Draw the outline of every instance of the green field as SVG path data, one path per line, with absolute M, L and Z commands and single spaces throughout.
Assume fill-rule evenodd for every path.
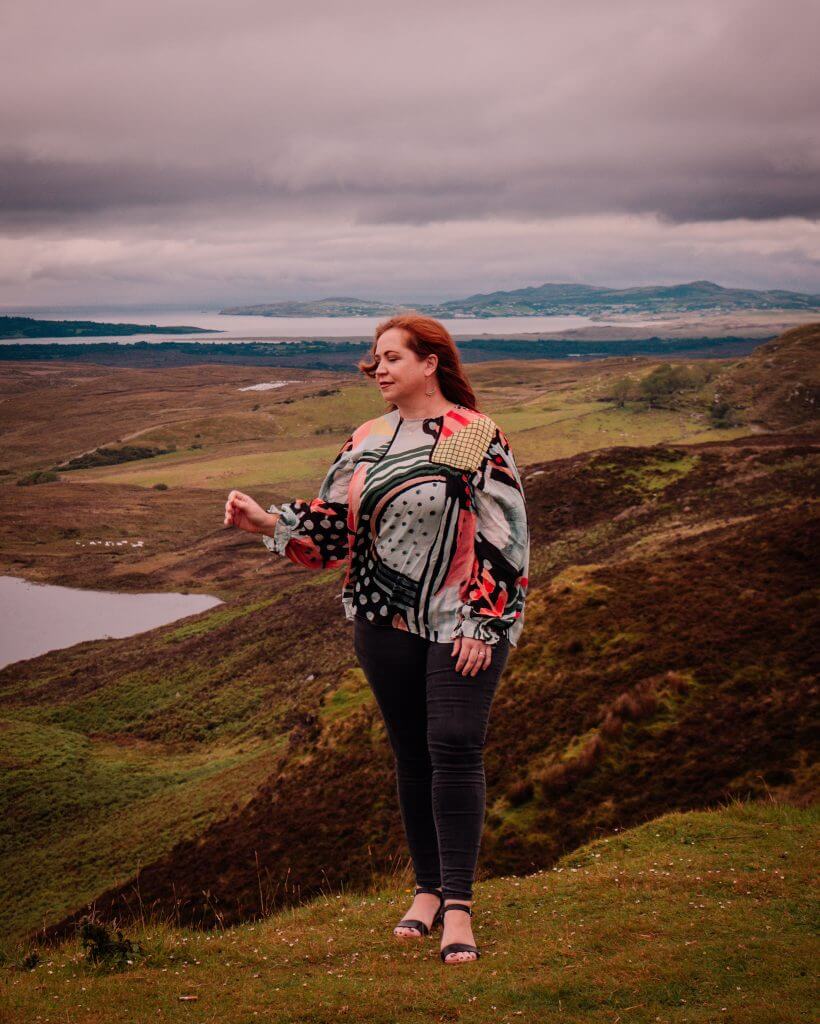
M 0 841 L 0 901 L 3 907 L 3 931 L 6 935 L 37 926 L 131 875 L 135 862 L 146 863 L 165 853 L 178 840 L 199 834 L 207 825 L 250 797 L 266 777 L 284 741 L 262 742 L 253 739 L 184 751 L 159 743 L 135 740 L 92 739 L 78 731 L 43 722 L 4 719 L 0 721 L 3 751 L 0 763 L 5 779 L 0 795 L 0 818 L 15 825 Z
M 526 478 L 533 538 L 528 626 L 507 671 L 487 751 L 488 805 L 479 896 L 499 909 L 482 923 L 488 956 L 509 959 L 504 982 L 490 975 L 462 1007 L 434 986 L 409 1019 L 485 1019 L 696 1020 L 781 1020 L 761 977 L 742 992 L 764 999 L 758 1016 L 723 990 L 720 973 L 695 971 L 705 950 L 722 956 L 748 939 L 742 915 L 713 918 L 722 942 L 689 950 L 685 908 L 697 909 L 698 877 L 651 872 L 639 903 L 617 904 L 619 869 L 639 874 L 632 855 L 663 857 L 692 824 L 730 851 L 737 872 L 775 858 L 772 835 L 790 852 L 814 817 L 780 806 L 665 817 L 659 845 L 646 825 L 628 849 L 613 833 L 671 807 L 710 806 L 726 793 L 804 800 L 814 784 L 805 736 L 812 710 L 803 674 L 810 630 L 805 526 L 815 501 L 815 448 L 795 430 L 779 436 L 753 416 L 737 427 L 713 429 L 703 395 L 687 392 L 661 408 L 607 399 L 614 378 L 652 368 L 606 364 L 599 366 L 476 366 L 478 405 L 502 425 Z M 236 486 L 275 500 L 311 497 L 349 431 L 383 409 L 372 384 L 301 381 L 291 403 L 279 392 L 239 392 L 250 370 L 217 367 L 87 379 L 62 372 L 33 398 L 11 388 L 4 400 L 11 407 L 28 397 L 40 420 L 19 422 L 9 444 L 2 529 L 7 572 L 71 586 L 216 593 L 225 605 L 131 638 L 74 645 L 0 671 L 0 814 L 9 827 L 0 835 L 0 936 L 15 959 L 19 936 L 64 916 L 160 865 L 153 884 L 159 899 L 166 879 L 221 894 L 222 906 L 253 907 L 255 850 L 263 851 L 274 880 L 290 872 L 312 893 L 330 877 L 365 892 L 373 863 L 376 883 L 402 841 L 388 745 L 339 611 L 340 571 L 308 572 L 268 553 L 257 537 L 222 528 L 223 493 Z M 363 985 L 372 1020 L 396 1020 L 387 997 L 410 1001 L 416 964 L 408 947 L 382 991 L 372 962 L 356 966 L 359 947 L 388 968 L 398 955 L 370 930 L 369 915 L 382 908 L 379 929 L 401 911 L 398 871 L 389 888 L 345 907 L 353 925 L 334 934 L 349 985 L 325 973 L 324 903 L 208 938 L 162 928 L 143 933 L 154 956 L 119 978 L 96 979 L 101 1005 L 111 999 L 113 1019 L 225 1017 L 225 993 L 238 985 L 237 1020 L 271 1013 L 273 992 L 296 993 L 295 1020 L 339 1020 Z M 168 456 L 74 472 L 44 486 L 14 487 L 23 472 L 115 440 L 120 418 L 141 444 L 177 446 Z M 309 993 L 289 977 L 294 960 L 268 964 L 264 989 L 247 973 L 259 935 L 273 948 L 295 921 L 307 929 Z M 26 975 L 10 973 L 13 1014 L 43 1016 L 48 998 L 78 992 L 70 971 L 87 980 L 75 949 L 40 991 Z M 531 880 L 503 877 L 544 865 L 601 833 L 612 837 L 591 849 L 620 855 L 591 897 L 569 858 Z M 169 956 L 182 947 L 197 950 L 199 1007 L 176 1006 Z M 514 934 L 495 947 L 490 920 L 510 929 L 520 914 L 534 926 L 523 947 L 529 967 L 517 976 Z M 100 547 L 101 538 L 145 538 L 145 548 L 117 551 Z M 769 939 L 767 901 L 781 898 L 770 890 L 750 911 Z M 222 971 L 233 947 L 241 951 L 242 983 Z M 57 421 L 53 409 L 77 394 L 76 416 Z M 537 878 L 547 878 L 557 904 L 539 904 Z M 797 891 L 787 906 L 803 921 L 807 894 Z M 777 961 L 749 939 L 747 947 L 770 968 Z M 656 913 L 633 936 L 630 914 Z M 358 800 L 354 828 L 335 818 Z M 741 437 L 742 444 L 665 448 Z M 641 934 L 653 950 L 652 972 L 641 957 Z M 119 407 L 95 391 L 115 384 Z M 188 841 L 198 854 L 183 860 L 176 845 Z M 713 848 L 700 872 L 721 865 Z M 802 997 L 803 975 L 794 978 L 795 1007 Z M 688 856 L 705 844 L 680 838 Z M 142 992 L 117 988 L 127 976 Z M 570 928 L 565 915 L 588 910 Z
M 266 422 L 269 435 L 262 443 L 248 431 L 231 443 L 215 425 L 194 424 L 205 429 L 203 448 L 192 451 L 180 446 L 186 439 L 171 428 L 141 434 L 141 444 L 178 444 L 177 452 L 119 466 L 71 472 L 72 480 L 150 488 L 159 483 L 178 488 L 248 488 L 320 481 L 345 438 L 357 424 L 381 412 L 368 385 L 351 386 L 338 395 L 305 400 L 290 406 L 277 406 L 275 429 Z M 701 409 L 666 410 L 634 407 L 624 408 L 590 397 L 595 389 L 584 383 L 572 388 L 562 388 L 547 396 L 494 397 L 481 406 L 506 432 L 520 466 L 615 445 L 633 446 L 678 441 L 726 440 L 749 432 L 747 427 L 713 430 Z M 186 437 L 193 426 L 186 424 Z
M 326 1022 L 349 1020 L 386 1024 L 393 1021 L 548 1022 L 707 1024 L 722 1020 L 751 1024 L 797 1024 L 812 1019 L 820 943 L 817 936 L 817 887 L 812 856 L 818 837 L 818 813 L 769 801 L 731 804 L 712 810 L 665 814 L 638 827 L 587 844 L 562 858 L 551 870 L 496 878 L 477 885 L 473 928 L 483 958 L 454 968 L 440 963 L 441 931 L 421 940 L 395 940 L 390 931 L 410 903 L 410 891 L 383 881 L 367 893 L 331 892 L 252 924 L 202 933 L 148 921 L 125 932 L 136 948 L 119 967 L 89 964 L 77 939 L 40 951 L 41 962 L 31 970 L 21 967 L 27 947 L 7 948 L 0 1019 L 11 1021 L 70 1021 L 74 1024 L 131 1024 L 135 1021 Z

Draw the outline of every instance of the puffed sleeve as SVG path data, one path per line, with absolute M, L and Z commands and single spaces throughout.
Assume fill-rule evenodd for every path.
M 476 522 L 472 573 L 463 594 L 458 623 L 452 635 L 479 639 L 494 646 L 522 619 L 528 581 L 530 538 L 525 499 L 520 475 L 507 439 L 497 426 L 474 482 Z
M 333 568 L 344 564 L 348 558 L 348 489 L 354 468 L 352 434 L 342 446 L 330 467 L 320 488 L 318 497 L 308 501 L 299 499 L 278 505 L 271 505 L 267 511 L 279 514 L 273 536 L 263 535 L 262 539 L 268 549 L 304 567 L 315 569 Z

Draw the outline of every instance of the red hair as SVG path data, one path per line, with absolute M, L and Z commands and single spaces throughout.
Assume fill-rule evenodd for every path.
M 420 359 L 434 353 L 438 358 L 436 373 L 442 393 L 450 401 L 476 411 L 476 396 L 464 372 L 459 353 L 449 332 L 438 320 L 411 311 L 390 318 L 377 326 L 371 350 L 371 361 L 360 361 L 358 366 L 362 373 L 374 379 L 378 363 L 375 358 L 377 342 L 383 333 L 392 328 L 401 328 L 405 335 L 407 345 Z M 398 408 L 394 403 L 388 403 L 388 412 Z

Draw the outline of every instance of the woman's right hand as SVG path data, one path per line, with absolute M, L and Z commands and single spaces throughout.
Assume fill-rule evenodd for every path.
M 225 507 L 225 517 L 224 522 L 226 526 L 235 526 L 250 533 L 271 533 L 279 517 L 266 511 L 251 497 L 238 490 L 232 490 L 229 495 Z

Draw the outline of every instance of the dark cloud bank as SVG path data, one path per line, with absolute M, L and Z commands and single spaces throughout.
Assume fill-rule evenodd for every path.
M 818 278 L 820 191 L 818 4 L 787 0 L 777 7 L 757 0 L 698 0 L 673 7 L 654 3 L 540 3 L 419 5 L 398 22 L 379 4 L 315 5 L 301 13 L 281 2 L 193 3 L 186 0 L 125 6 L 96 2 L 56 7 L 34 0 L 7 8 L 0 47 L 0 247 L 0 302 L 64 300 L 73 279 L 83 302 L 106 290 L 119 301 L 151 291 L 148 251 L 153 243 L 156 299 L 176 293 L 201 301 L 223 282 L 215 302 L 317 294 L 325 288 L 403 291 L 408 285 L 433 297 L 446 280 L 453 291 L 606 275 L 610 284 L 706 275 L 722 266 L 726 283 L 807 287 Z M 613 228 L 624 233 L 621 254 L 612 243 Z M 793 224 L 790 245 L 782 219 Z

